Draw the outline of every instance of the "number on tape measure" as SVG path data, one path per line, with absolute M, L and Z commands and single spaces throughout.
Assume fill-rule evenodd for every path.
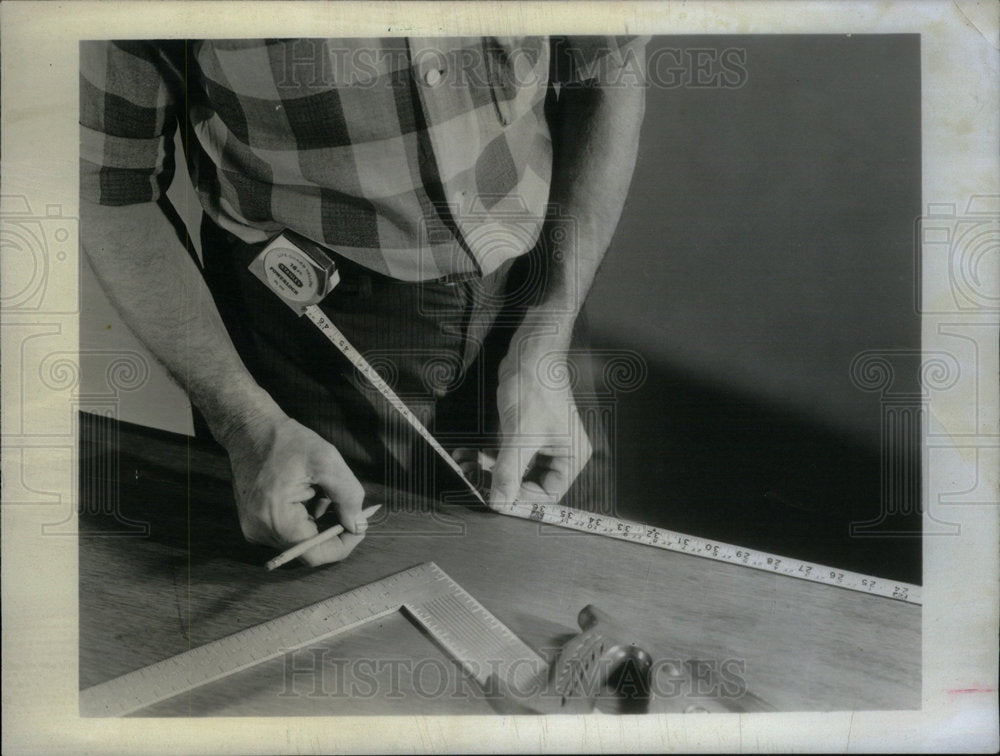
M 491 507 L 502 514 L 547 524 L 702 557 L 856 591 L 917 604 L 921 604 L 921 587 L 916 585 L 874 577 L 844 570 L 837 570 L 804 561 L 689 535 L 605 515 L 598 515 L 564 506 L 536 502 L 528 503 L 516 501 L 512 504 L 496 505 Z
M 464 473 L 458 464 L 392 389 L 367 361 L 350 343 L 317 305 L 311 305 L 305 308 L 305 314 L 310 320 L 372 384 L 407 422 L 432 448 L 460 478 L 480 503 L 485 504 L 485 500 L 478 488 L 466 478 Z

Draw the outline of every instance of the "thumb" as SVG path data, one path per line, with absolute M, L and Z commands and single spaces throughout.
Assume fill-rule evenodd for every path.
M 521 464 L 521 450 L 506 443 L 500 447 L 492 472 L 492 487 L 490 497 L 490 504 L 494 505 L 512 503 L 518 493 L 527 464 Z
M 360 515 L 365 495 L 363 487 L 350 470 L 345 465 L 338 472 L 324 471 L 316 476 L 316 484 L 322 488 L 324 493 L 331 501 L 337 512 L 339 521 L 349 533 L 363 532 L 364 524 L 359 528 Z

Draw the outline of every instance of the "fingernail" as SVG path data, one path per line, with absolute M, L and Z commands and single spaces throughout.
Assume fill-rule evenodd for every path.
M 356 533 L 361 533 L 366 531 L 368 526 L 368 521 L 365 519 L 360 519 L 355 521 L 354 525 L 354 529 Z

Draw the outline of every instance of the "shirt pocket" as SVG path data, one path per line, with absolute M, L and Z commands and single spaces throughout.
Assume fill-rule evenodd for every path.
M 503 126 L 509 125 L 513 121 L 514 115 L 514 109 L 512 105 L 517 95 L 516 84 L 508 69 L 510 57 L 508 52 L 503 46 L 498 38 L 485 36 L 482 40 L 482 51 L 488 87 L 497 117 Z
M 483 37 L 482 50 L 491 97 L 499 120 L 505 126 L 520 118 L 536 99 L 536 94 L 548 85 L 548 48 L 544 37 L 501 38 L 497 37 Z

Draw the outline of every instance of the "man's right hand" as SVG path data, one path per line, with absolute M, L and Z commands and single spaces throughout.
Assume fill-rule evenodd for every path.
M 230 457 L 235 495 L 242 531 L 248 541 L 284 550 L 319 533 L 315 522 L 332 503 L 345 530 L 342 535 L 319 544 L 303 554 L 301 559 L 312 566 L 343 560 L 362 541 L 367 524 L 360 516 L 365 491 L 335 447 L 315 433 L 282 413 L 275 413 L 271 416 L 251 418 L 232 430 L 223 441 Z
M 241 527 L 250 541 L 285 549 L 318 533 L 315 521 L 333 502 L 346 533 L 308 550 L 301 558 L 311 566 L 344 559 L 361 540 L 365 524 L 357 522 L 365 492 L 336 449 L 314 433 L 288 417 L 251 376 L 232 343 L 208 287 L 164 211 L 156 202 L 122 206 L 105 206 L 83 201 L 81 205 L 81 240 L 92 267 L 126 324 L 165 366 L 203 414 L 213 435 L 229 452 Z

